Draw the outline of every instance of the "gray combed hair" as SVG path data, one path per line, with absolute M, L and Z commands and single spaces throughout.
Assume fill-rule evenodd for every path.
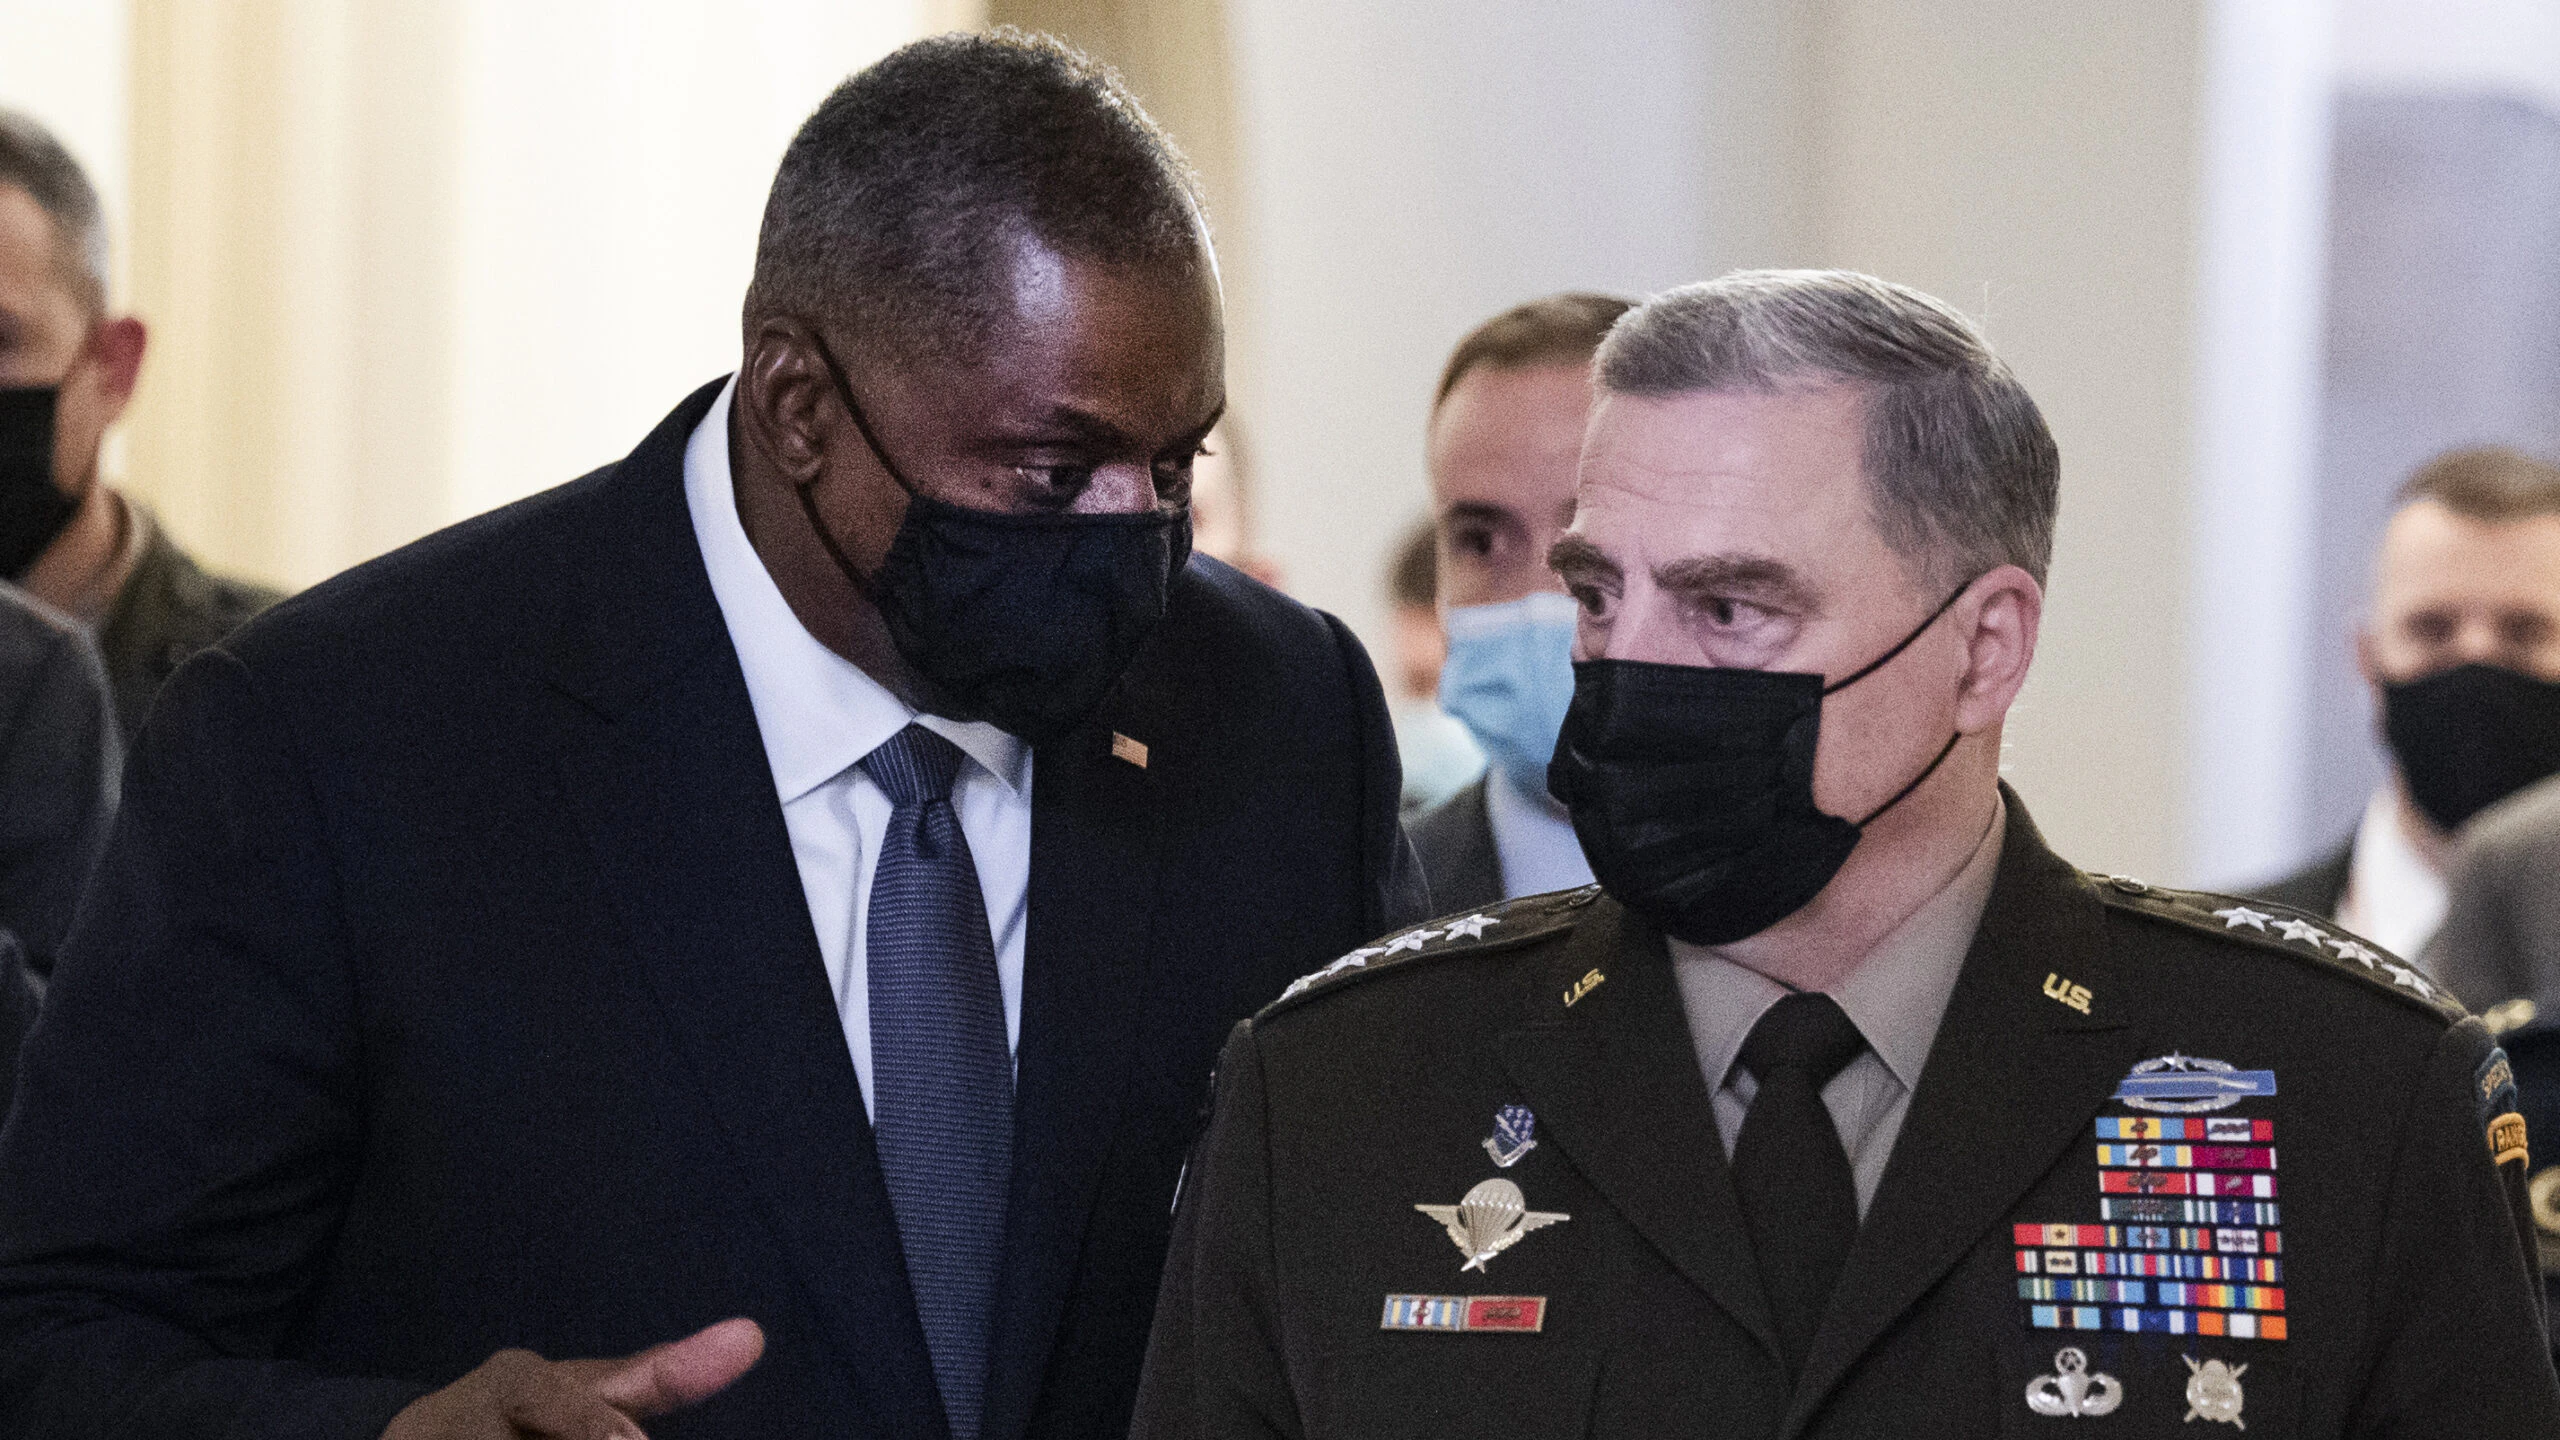
M 80 165 L 45 126 L 23 113 L 0 107 L 0 185 L 12 185 L 25 190 L 54 225 L 62 275 L 93 314 L 102 311 L 107 299 L 109 259 L 106 227 L 98 194 Z
M 1866 393 L 1864 463 L 1875 523 L 1889 547 L 1923 575 L 1949 588 L 2006 563 L 2021 567 L 2043 584 L 2049 568 L 2058 503 L 2058 449 L 2034 401 L 1972 323 L 1951 307 L 1921 292 L 1854 271 L 1747 270 L 1658 294 L 1619 320 L 1597 354 L 1595 376 L 1603 391 L 1634 396 L 1664 396 L 1715 390 L 1776 390 L 1800 383 L 1857 385 Z

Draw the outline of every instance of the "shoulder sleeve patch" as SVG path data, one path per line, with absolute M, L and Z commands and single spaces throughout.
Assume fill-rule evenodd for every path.
M 1598 885 L 1525 897 L 1473 911 L 1455 913 L 1365 945 L 1296 980 L 1256 1018 L 1265 1018 L 1316 994 L 1327 993 L 1358 979 L 1409 963 L 1500 950 L 1573 927 L 1584 909 L 1601 893 Z
M 2351 977 L 2450 1022 L 2462 1020 L 2469 1013 L 2450 992 L 2426 978 L 2415 967 L 2323 919 L 2270 901 L 2241 899 L 2220 894 L 2167 889 L 2122 876 L 2090 876 L 2090 883 L 2108 905 L 2212 935 L 2249 948 L 2285 955 Z

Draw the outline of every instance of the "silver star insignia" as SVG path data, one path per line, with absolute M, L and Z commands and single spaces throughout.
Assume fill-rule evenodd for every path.
M 1465 938 L 1471 939 L 1480 937 L 1484 930 L 1497 926 L 1500 922 L 1495 918 L 1478 913 L 1450 922 L 1445 927 L 1445 935 L 1450 939 Z
M 2373 968 L 2382 958 L 2379 953 L 2351 939 L 2332 938 L 2326 942 L 2341 958 L 2353 960 L 2369 969 Z
M 2317 947 L 2326 941 L 2327 935 L 2319 926 L 2300 919 L 2287 919 L 2279 921 L 2278 928 L 2284 938 L 2291 941 L 2308 942 Z
M 2390 974 L 2395 985 L 2412 989 L 2424 997 L 2432 998 L 2435 989 L 2425 978 L 2406 966 L 2384 962 L 2381 968 Z
M 1343 956 L 1316 971 L 1301 977 L 1289 985 L 1283 992 L 1282 999 L 1290 998 L 1339 973 L 1364 966 L 1369 959 L 1383 952 L 1381 947 L 1365 947 Z
M 1439 930 L 1425 928 L 1409 932 L 1393 940 L 1383 948 L 1382 954 L 1391 955 L 1404 952 L 1418 952 L 1426 942 L 1439 936 Z
M 2226 929 L 2234 929 L 2245 925 L 2261 932 L 2266 932 L 2268 923 L 2277 917 L 2245 906 L 2235 906 L 2213 912 L 2214 918 L 2225 920 Z

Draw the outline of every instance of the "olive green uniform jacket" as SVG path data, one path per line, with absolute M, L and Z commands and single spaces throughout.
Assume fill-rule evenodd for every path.
M 245 622 L 283 597 L 277 592 L 207 572 L 177 546 L 157 520 L 135 507 L 134 521 L 150 527 L 133 570 L 100 623 L 96 637 L 124 739 L 132 740 L 160 687 L 184 660 L 220 641 Z
M 2014 796 L 1997 880 L 1899 1137 L 1799 1382 L 1785 1374 L 1663 940 L 1594 888 L 1443 919 L 1338 962 L 1235 1031 L 1220 1063 L 1212 1121 L 1184 1187 L 1134 1434 L 1140 1440 L 1194 1437 L 2153 1437 L 2560 1436 L 2560 1397 L 2520 1236 L 2527 1233 L 2505 1067 L 2485 1029 L 2398 962 L 2297 913 L 2086 875 L 2051 854 Z M 1511 1181 L 1528 1209 L 1560 1216 L 1470 1271 L 1449 1227 L 1417 1205 L 1451 1206 L 1491 1179 Z M 2137 1065 L 2195 1073 L 2218 1061 L 2244 1096 L 2199 1114 L 2145 1110 L 2116 1096 Z M 2101 1151 L 2126 1123 L 2211 1120 L 2252 1137 L 2225 1150 Z M 2244 1199 L 2178 1195 L 2208 1163 L 2229 1169 Z M 2127 1311 L 2182 1314 L 2190 1332 L 2124 1331 Z M 2144 1264 L 2184 1266 L 2189 1279 L 2121 1278 Z M 2215 1277 L 2256 1290 L 2168 1289 Z M 1426 1296 L 1513 1301 L 1431 1308 Z

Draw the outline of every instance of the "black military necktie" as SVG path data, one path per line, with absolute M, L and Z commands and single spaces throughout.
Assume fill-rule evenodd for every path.
M 1781 998 L 1755 1025 L 1740 1052 L 1739 1063 L 1758 1083 L 1733 1152 L 1733 1177 L 1789 1372 L 1798 1374 L 1860 1224 L 1854 1177 L 1841 1137 L 1821 1096 L 1822 1088 L 1867 1047 L 1859 1030 L 1834 1000 L 1820 993 L 1800 992 Z

